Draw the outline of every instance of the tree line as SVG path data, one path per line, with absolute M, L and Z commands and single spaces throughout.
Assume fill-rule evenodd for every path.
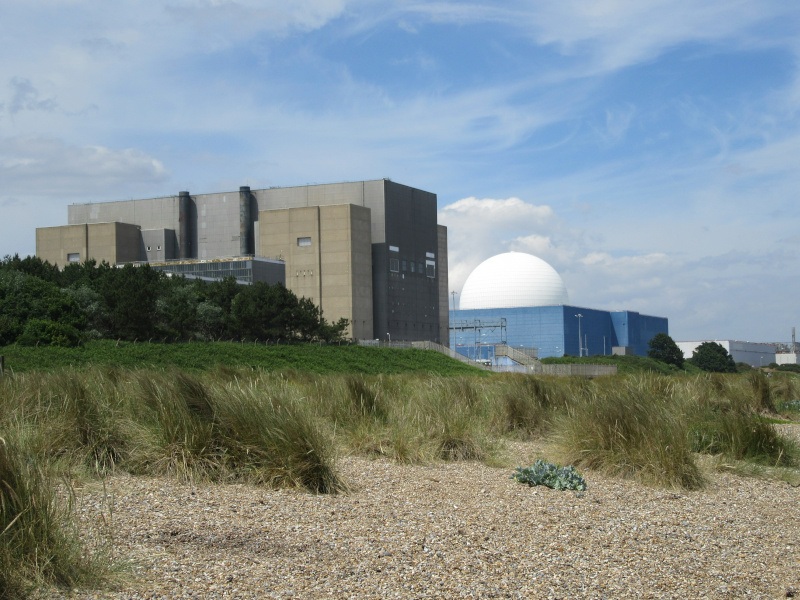
M 282 285 L 270 285 L 260 282 L 249 285 L 239 285 L 233 277 L 215 281 L 207 281 L 167 275 L 146 265 L 114 267 L 105 262 L 90 261 L 69 264 L 61 269 L 37 257 L 5 256 L 0 263 L 0 346 L 11 344 L 76 346 L 89 339 L 119 339 L 129 341 L 206 341 L 224 339 L 243 341 L 314 341 L 333 342 L 342 341 L 349 322 L 345 318 L 329 324 L 323 317 L 322 312 L 310 299 L 298 297 Z
M 674 366 L 679 369 L 683 368 L 685 362 L 689 362 L 704 371 L 710 372 L 733 373 L 737 372 L 737 366 L 733 359 L 728 352 L 722 345 L 715 342 L 704 342 L 697 346 L 693 352 L 692 357 L 685 361 L 683 353 L 671 337 L 664 333 L 658 333 L 649 342 L 649 357 Z

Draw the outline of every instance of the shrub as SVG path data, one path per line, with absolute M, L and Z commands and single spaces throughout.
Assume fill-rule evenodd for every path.
M 736 373 L 736 366 L 733 359 L 722 345 L 715 342 L 703 342 L 694 351 L 690 362 L 704 371 L 710 372 L 727 373 Z
M 747 380 L 751 385 L 756 410 L 765 411 L 773 413 L 777 410 L 772 398 L 772 392 L 769 380 L 761 371 L 757 370 L 747 371 Z
M 302 487 L 314 493 L 336 493 L 346 487 L 336 470 L 333 443 L 317 424 L 309 406 L 287 383 L 282 386 L 262 387 L 263 382 L 259 381 L 245 385 L 234 382 L 223 388 L 215 402 L 215 413 L 229 466 L 239 478 L 256 483 Z
M 571 465 L 563 467 L 538 459 L 531 467 L 517 467 L 511 478 L 530 486 L 544 485 L 554 490 L 573 490 L 582 491 L 588 489 L 585 480 Z
M 43 345 L 48 346 L 73 347 L 78 346 L 81 340 L 80 332 L 72 326 L 45 319 L 29 319 L 25 325 L 22 332 L 17 341 L 20 345 L 29 346 Z
M 649 357 L 674 366 L 679 369 L 683 368 L 684 360 L 683 353 L 671 337 L 665 333 L 657 333 L 649 342 L 648 358 Z

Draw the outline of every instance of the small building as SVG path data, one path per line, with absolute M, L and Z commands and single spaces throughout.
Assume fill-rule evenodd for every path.
M 699 341 L 677 341 L 676 344 L 683 354 L 685 359 L 691 359 L 695 349 L 703 343 L 708 342 L 713 342 L 722 346 L 733 359 L 737 363 L 744 363 L 754 367 L 761 367 L 776 362 L 776 344 L 730 340 L 701 340 Z
M 775 363 L 779 365 L 796 365 L 800 364 L 800 357 L 797 353 L 791 352 L 780 352 L 775 355 Z

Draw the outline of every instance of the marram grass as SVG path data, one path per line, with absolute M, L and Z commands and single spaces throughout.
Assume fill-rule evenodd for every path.
M 694 459 L 690 443 L 688 426 L 677 391 L 672 381 L 661 376 L 636 376 L 628 378 L 615 378 L 597 382 L 575 398 L 557 419 L 555 436 L 563 461 L 581 467 L 598 470 L 611 474 L 634 478 L 646 484 L 692 489 L 704 487 L 704 478 Z
M 73 587 L 98 583 L 108 571 L 99 555 L 91 556 L 82 548 L 72 518 L 72 503 L 59 497 L 50 476 L 33 456 L 27 450 L 23 435 L 5 429 L 6 437 L 0 439 L 0 598 L 9 599 L 25 598 L 33 588 L 43 586 Z
M 334 493 L 348 490 L 336 466 L 339 453 L 379 456 L 406 463 L 477 460 L 496 465 L 505 439 L 550 441 L 558 462 L 635 479 L 650 485 L 696 489 L 706 484 L 700 464 L 734 465 L 736 473 L 780 474 L 782 479 L 795 480 L 800 454 L 797 444 L 780 435 L 770 420 L 775 411 L 798 402 L 800 389 L 796 376 L 765 378 L 761 374 L 681 377 L 643 374 L 594 379 L 533 377 L 524 375 L 464 376 L 346 373 L 321 375 L 298 369 L 269 371 L 221 366 L 202 372 L 167 369 L 127 369 L 106 366 L 39 373 L 12 373 L 0 379 L 0 537 L 0 597 L 16 598 L 35 585 L 83 586 L 99 577 L 105 567 L 78 544 L 69 510 L 69 494 L 55 494 L 52 472 L 73 477 L 100 477 L 116 470 L 137 474 L 303 488 L 313 493 Z

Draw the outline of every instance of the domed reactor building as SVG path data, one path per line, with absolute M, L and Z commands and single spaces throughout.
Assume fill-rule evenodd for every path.
M 649 340 L 658 333 L 668 333 L 668 318 L 643 315 L 632 310 L 608 311 L 570 305 L 566 286 L 556 270 L 545 261 L 527 253 L 509 252 L 491 257 L 474 269 L 465 282 L 456 308 L 454 291 L 450 319 L 450 345 L 459 353 L 472 359 L 485 362 L 498 362 L 497 346 L 507 346 L 534 357 L 586 356 L 618 354 L 647 355 Z

